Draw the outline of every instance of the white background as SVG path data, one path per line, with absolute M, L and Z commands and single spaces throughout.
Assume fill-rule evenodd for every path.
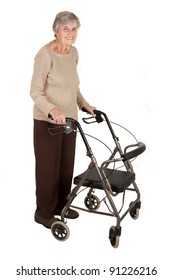
M 1 44 L 0 48 L 1 94 L 1 108 L 0 183 L 1 243 L 0 247 L 1 263 L 0 275 L 5 279 L 25 279 L 24 276 L 16 276 L 16 269 L 22 266 L 26 268 L 40 267 L 45 268 L 68 268 L 72 265 L 77 268 L 96 268 L 108 270 L 100 276 L 86 276 L 92 279 L 113 279 L 116 275 L 110 276 L 108 271 L 110 266 L 156 267 L 158 271 L 158 276 L 141 276 L 141 279 L 170 279 L 172 259 L 172 165 L 172 106 L 171 97 L 173 89 L 173 44 L 172 40 L 173 14 L 172 1 L 164 0 L 106 0 L 85 1 L 75 0 L 59 0 L 13 1 L 7 0 L 0 4 L 0 28 Z M 86 99 L 100 110 L 105 111 L 111 120 L 124 126 L 134 133 L 137 138 L 146 144 L 148 150 L 134 162 L 138 186 L 141 192 L 142 207 L 140 213 L 139 219 L 135 221 L 128 215 L 122 223 L 122 234 L 119 247 L 115 250 L 111 246 L 108 238 L 109 228 L 116 223 L 113 218 L 81 212 L 77 220 L 69 220 L 70 236 L 66 242 L 59 242 L 52 236 L 50 231 L 34 222 L 35 196 L 34 159 L 32 137 L 32 101 L 29 95 L 29 91 L 35 53 L 46 43 L 53 39 L 52 25 L 55 15 L 62 10 L 69 10 L 77 14 L 81 22 L 81 28 L 75 45 L 78 49 L 80 59 L 78 68 L 81 84 L 81 90 Z M 87 168 L 89 161 L 85 154 L 85 149 L 78 136 L 75 170 L 76 175 Z M 103 148 L 102 155 L 107 157 L 106 149 L 92 139 L 91 143 L 97 154 Z M 121 141 L 127 143 L 132 140 L 127 132 L 117 129 L 118 135 L 122 133 Z M 94 129 L 90 125 L 86 131 L 93 135 Z M 41 279 L 58 279 L 54 276 L 45 276 Z M 102 131 L 106 142 L 109 138 L 107 132 Z M 79 279 L 78 276 L 68 276 L 68 279 Z M 84 115 L 80 112 L 79 119 Z M 122 278 L 129 279 L 130 275 Z M 30 278 L 37 279 L 37 275 Z

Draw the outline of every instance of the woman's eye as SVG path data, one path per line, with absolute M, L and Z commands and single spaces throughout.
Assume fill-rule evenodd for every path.
M 64 27 L 63 31 L 68 32 L 68 28 L 66 27 Z

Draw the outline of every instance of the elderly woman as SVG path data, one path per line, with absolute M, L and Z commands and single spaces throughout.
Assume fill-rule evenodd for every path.
M 88 112 L 94 115 L 93 111 L 95 107 L 89 105 L 80 92 L 79 85 L 79 80 L 77 72 L 78 54 L 77 49 L 73 45 L 76 39 L 80 23 L 78 18 L 74 13 L 64 11 L 57 14 L 53 24 L 53 30 L 55 39 L 44 46 L 40 49 L 35 58 L 33 74 L 31 84 L 30 94 L 34 102 L 34 107 L 33 111 L 34 117 L 34 146 L 36 165 L 36 202 L 35 221 L 43 225 L 48 228 L 51 228 L 52 223 L 59 219 L 54 217 L 60 214 L 67 201 L 66 199 L 71 189 L 74 163 L 75 151 L 76 133 L 74 132 L 68 134 L 62 133 L 52 136 L 49 132 L 49 128 L 65 125 L 66 117 L 77 119 L 77 106 L 80 109 L 84 107 Z M 78 217 L 78 213 L 74 210 L 70 208 L 65 217 L 74 219 Z

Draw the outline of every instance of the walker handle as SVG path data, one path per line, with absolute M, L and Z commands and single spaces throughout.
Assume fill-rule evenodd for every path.
M 93 112 L 94 112 L 96 116 L 95 117 L 91 116 L 93 117 L 83 118 L 81 119 L 87 124 L 96 123 L 94 122 L 100 123 L 104 120 L 101 115 L 103 113 L 101 111 L 97 110 L 93 110 Z M 90 114 L 83 106 L 82 111 Z M 95 119 L 95 121 L 87 121 L 90 119 Z

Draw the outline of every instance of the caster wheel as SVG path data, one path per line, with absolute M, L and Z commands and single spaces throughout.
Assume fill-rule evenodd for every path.
M 84 201 L 85 206 L 89 209 L 93 210 L 97 210 L 100 206 L 100 201 L 98 197 L 94 195 L 91 195 L 91 197 L 89 196 L 86 197 Z
M 134 219 L 136 220 L 139 216 L 139 207 L 138 209 L 135 205 L 131 210 L 130 212 L 130 216 Z M 130 205 L 131 207 L 131 204 L 134 202 L 131 202 Z
M 64 241 L 67 240 L 70 234 L 70 233 L 69 229 L 67 225 L 61 221 L 56 221 L 58 222 L 54 222 L 51 227 L 51 231 L 53 235 L 56 239 L 60 241 Z
M 112 246 L 112 247 L 117 248 L 119 245 L 119 241 L 120 237 L 118 233 L 120 231 L 114 226 L 112 226 L 109 231 L 109 236 L 110 242 Z

